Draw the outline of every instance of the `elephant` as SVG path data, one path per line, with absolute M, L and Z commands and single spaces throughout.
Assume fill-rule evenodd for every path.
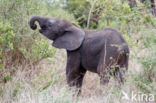
M 120 84 L 124 83 L 125 79 L 125 73 L 128 69 L 129 53 L 130 53 L 128 45 L 121 34 L 117 30 L 110 28 L 105 28 L 100 30 L 96 30 L 94 31 L 81 29 L 80 27 L 64 19 L 60 18 L 53 18 L 38 16 L 33 16 L 30 20 L 29 22 L 30 28 L 34 30 L 37 29 L 37 25 L 35 24 L 36 20 L 38 22 L 40 27 L 39 32 L 43 35 L 49 39 L 53 41 L 52 46 L 53 46 L 60 49 L 65 49 L 67 53 L 67 57 L 66 72 L 67 83 L 70 87 L 74 87 L 78 88 L 81 93 L 81 90 L 83 79 L 87 71 L 93 72 L 98 74 L 100 78 L 100 83 L 104 85 L 108 83 L 110 79 L 111 76 L 115 78 Z

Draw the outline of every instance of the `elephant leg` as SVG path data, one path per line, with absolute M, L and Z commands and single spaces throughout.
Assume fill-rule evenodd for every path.
M 85 70 L 81 65 L 77 70 L 78 71 L 68 71 L 66 77 L 67 75 L 67 82 L 70 87 L 76 87 L 78 94 L 79 96 L 81 92 L 81 89 L 84 76 L 86 72 L 86 68 Z M 71 70 L 75 68 L 69 68 L 67 69 L 71 69 Z
M 100 77 L 100 84 L 104 85 L 108 83 L 110 79 L 111 75 L 110 67 L 111 66 L 107 65 L 109 63 L 105 64 L 105 65 L 100 62 L 98 66 L 97 71 Z
M 122 83 L 124 83 L 125 79 L 125 73 L 128 69 L 128 62 L 129 56 L 127 55 L 121 55 L 118 60 L 117 65 L 119 66 L 115 67 L 114 76 L 117 81 L 121 84 Z
M 123 67 L 116 67 L 114 72 L 114 76 L 117 81 L 121 84 L 122 83 L 124 83 L 125 79 L 124 77 L 125 73 L 125 68 Z
M 107 54 L 105 50 L 104 50 L 101 55 L 101 57 L 99 61 L 98 67 L 97 68 L 97 72 L 100 77 L 100 84 L 104 85 L 108 83 L 110 79 L 111 75 L 111 72 L 110 67 L 112 66 L 110 66 L 112 62 L 110 58 L 112 56 L 108 54 Z
M 78 91 L 78 94 L 80 94 L 82 85 L 83 78 L 86 72 L 86 68 L 85 70 L 81 65 L 80 62 L 81 58 L 80 60 L 80 54 L 79 52 L 75 52 L 67 51 L 67 61 L 66 72 L 67 82 L 70 87 L 76 87 Z
M 102 76 L 100 76 L 100 84 L 104 85 L 109 83 L 110 77 Z

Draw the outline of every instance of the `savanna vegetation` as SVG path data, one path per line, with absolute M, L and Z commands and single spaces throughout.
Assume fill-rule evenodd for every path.
M 0 0 L 0 103 L 149 103 L 156 103 L 156 9 L 154 0 Z M 37 15 L 48 17 L 57 17 L 66 19 L 85 29 L 96 30 L 108 27 L 113 28 L 122 33 L 130 48 L 130 54 L 129 69 L 126 76 L 126 81 L 124 85 L 118 86 L 114 80 L 111 80 L 109 84 L 105 86 L 100 86 L 98 75 L 88 72 L 86 76 L 85 75 L 84 85 L 82 89 L 82 96 L 78 97 L 73 96 L 73 92 L 68 89 L 65 76 L 66 54 L 64 50 L 55 48 L 51 46 L 51 42 L 37 32 L 39 31 L 32 31 L 29 26 L 28 23 L 31 17 Z M 126 94 L 130 98 L 126 99 L 121 98 Z M 132 98 L 132 93 L 136 93 L 136 98 Z

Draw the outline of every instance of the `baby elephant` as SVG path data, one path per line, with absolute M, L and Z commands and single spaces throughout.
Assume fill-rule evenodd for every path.
M 30 25 L 31 29 L 36 30 L 37 26 L 35 23 L 36 20 L 39 23 L 40 27 L 39 32 L 45 36 L 49 39 L 53 41 L 52 45 L 57 48 L 61 48 L 66 49 L 67 53 L 67 60 L 66 71 L 67 83 L 71 86 L 76 86 L 80 90 L 81 88 L 83 79 L 85 74 L 87 70 L 96 73 L 100 76 L 100 80 L 102 84 L 105 84 L 109 82 L 110 76 L 114 76 L 116 80 L 117 80 L 121 83 L 124 82 L 124 74 L 127 69 L 128 69 L 129 51 L 129 47 L 128 47 L 126 42 L 122 36 L 119 32 L 115 30 L 110 28 L 106 28 L 101 30 L 96 31 L 92 31 L 84 30 L 80 28 L 74 24 L 66 20 L 59 18 L 50 18 L 37 16 L 33 16 L 30 21 Z

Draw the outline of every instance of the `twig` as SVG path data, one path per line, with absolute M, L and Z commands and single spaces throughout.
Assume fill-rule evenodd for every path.
M 91 14 L 95 4 L 97 0 L 94 0 L 94 1 L 91 6 L 88 16 L 87 25 L 87 30 L 89 27 Z

